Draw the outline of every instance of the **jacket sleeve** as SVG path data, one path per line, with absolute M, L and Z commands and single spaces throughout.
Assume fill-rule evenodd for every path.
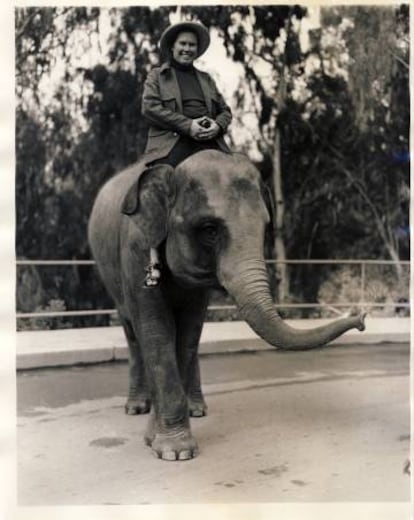
M 192 120 L 184 116 L 184 115 L 174 111 L 170 108 L 164 106 L 160 94 L 159 82 L 157 68 L 150 71 L 144 84 L 142 103 L 142 114 L 152 123 L 162 128 L 176 131 L 181 134 L 189 134 Z
M 220 127 L 222 129 L 222 133 L 225 133 L 232 120 L 232 113 L 230 107 L 226 103 L 222 95 L 218 89 L 216 84 L 214 80 L 210 77 L 211 87 L 214 93 L 214 98 L 217 104 L 216 106 L 217 112 L 216 119 L 215 117 L 216 122 Z

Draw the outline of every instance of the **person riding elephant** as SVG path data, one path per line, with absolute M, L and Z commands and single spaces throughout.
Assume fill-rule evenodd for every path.
M 268 277 L 263 249 L 266 227 L 271 219 L 264 198 L 260 172 L 244 154 L 230 152 L 222 138 L 231 120 L 231 113 L 210 77 L 192 67 L 193 60 L 208 48 L 208 31 L 199 24 L 181 24 L 166 30 L 161 39 L 161 50 L 170 52 L 169 62 L 150 72 L 145 87 L 142 112 L 151 122 L 146 152 L 142 160 L 131 165 L 108 180 L 97 195 L 89 221 L 88 236 L 92 254 L 106 288 L 116 304 L 129 349 L 129 387 L 125 410 L 128 416 L 151 412 L 144 440 L 158 458 L 170 461 L 189 460 L 198 455 L 198 445 L 191 431 L 190 417 L 202 417 L 208 412 L 202 391 L 198 352 L 210 289 L 224 289 L 234 300 L 240 315 L 261 338 L 278 349 L 297 350 L 321 347 L 349 329 L 365 330 L 364 313 L 342 318 L 313 329 L 296 329 L 285 323 L 275 308 Z M 146 291 L 145 282 L 156 280 L 156 249 L 159 245 L 163 265 L 162 283 Z M 145 268 L 149 261 L 152 269 L 146 279 Z
M 226 103 L 215 82 L 209 74 L 194 67 L 194 61 L 206 51 L 210 43 L 210 37 L 207 28 L 199 22 L 183 22 L 169 26 L 162 34 L 160 40 L 160 51 L 165 60 L 162 65 L 150 71 L 144 85 L 142 101 L 142 113 L 150 123 L 147 142 L 144 152 L 144 161 L 146 165 L 151 166 L 162 163 L 175 167 L 190 155 L 205 149 L 213 149 L 231 153 L 223 137 L 232 119 L 231 109 Z M 147 288 L 157 286 L 161 275 L 159 257 L 156 247 L 151 247 L 150 252 L 150 259 L 144 284 Z

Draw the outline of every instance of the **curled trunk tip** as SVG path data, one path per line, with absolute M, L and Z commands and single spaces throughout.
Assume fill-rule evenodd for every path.
M 363 331 L 364 331 L 366 327 L 365 320 L 367 313 L 366 311 L 362 311 L 364 312 L 360 312 L 358 316 L 359 320 L 359 325 L 357 325 L 357 329 L 362 332 Z

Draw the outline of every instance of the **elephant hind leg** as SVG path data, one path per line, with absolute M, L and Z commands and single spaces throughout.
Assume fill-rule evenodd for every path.
M 145 414 L 150 411 L 151 404 L 146 380 L 144 364 L 142 358 L 138 341 L 134 332 L 132 324 L 129 320 L 120 314 L 120 318 L 128 344 L 129 354 L 129 383 L 128 398 L 125 407 L 125 412 L 129 415 Z
M 188 387 L 187 392 L 189 411 L 190 416 L 196 418 L 206 416 L 208 408 L 201 389 L 201 383 L 198 353 L 197 351 L 194 356 L 194 357 L 190 371 L 190 378 Z

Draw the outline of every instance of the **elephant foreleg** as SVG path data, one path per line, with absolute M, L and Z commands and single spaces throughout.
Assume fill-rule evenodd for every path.
M 145 370 L 139 344 L 133 329 L 131 322 L 120 313 L 120 317 L 127 341 L 129 350 L 129 383 L 128 398 L 125 407 L 125 412 L 129 415 L 134 415 L 148 413 L 150 409 L 149 391 L 147 386 Z
M 175 322 L 172 312 L 159 287 L 148 290 L 137 291 L 132 283 L 127 285 L 126 297 L 128 308 L 133 321 L 133 327 L 139 343 L 147 377 L 147 381 L 150 391 L 152 410 L 148 427 L 145 437 L 145 441 L 157 456 L 166 460 L 185 460 L 194 457 L 198 451 L 197 444 L 191 433 L 189 419 L 187 397 L 183 387 L 178 367 L 175 346 Z
M 201 334 L 208 302 L 207 294 L 204 291 L 197 294 L 193 292 L 191 301 L 179 309 L 176 314 L 177 334 L 176 342 L 177 346 L 177 357 L 180 373 L 188 399 L 189 411 L 191 417 L 201 417 L 207 415 L 207 406 L 202 393 L 198 351 L 200 338 Z

